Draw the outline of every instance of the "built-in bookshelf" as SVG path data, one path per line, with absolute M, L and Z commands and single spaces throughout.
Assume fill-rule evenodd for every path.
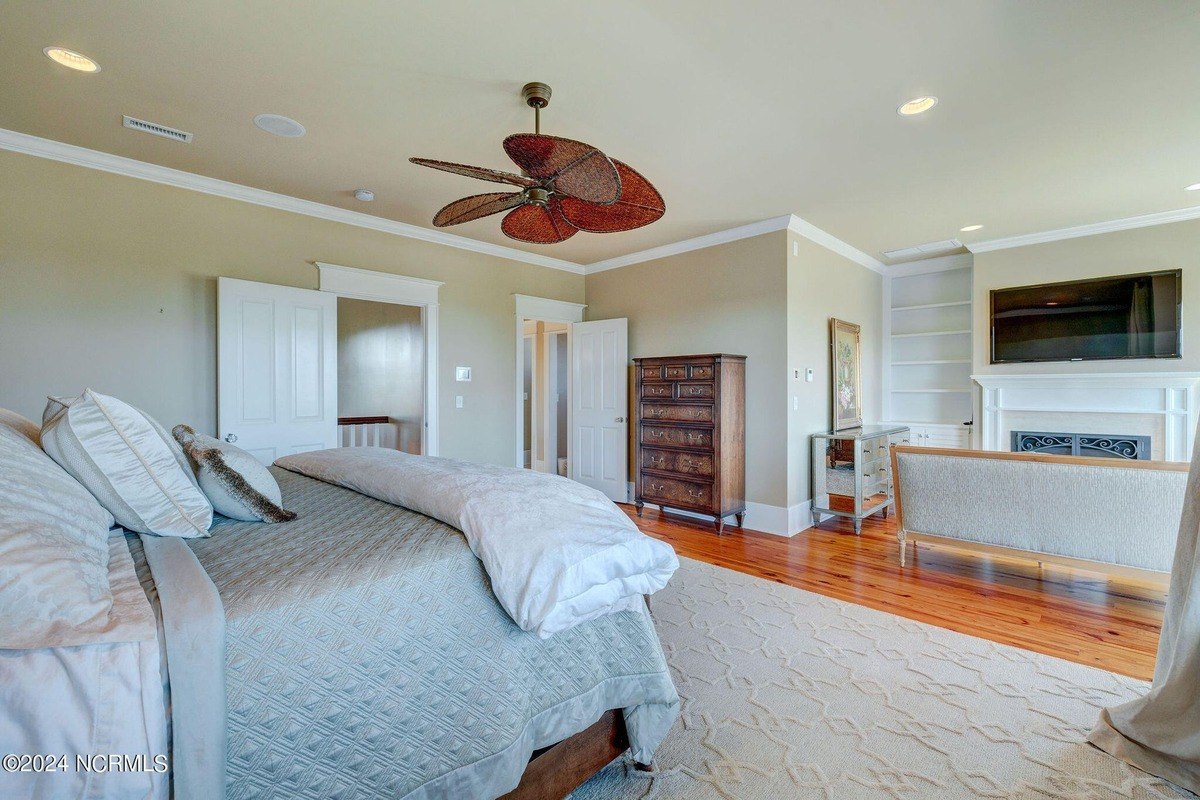
M 946 442 L 961 440 L 961 446 L 969 446 L 969 428 L 962 424 L 973 419 L 973 391 L 971 378 L 972 340 L 972 272 L 970 256 L 938 259 L 930 262 L 931 271 L 905 274 L 888 278 L 888 289 L 885 293 L 885 419 L 923 430 L 943 428 Z

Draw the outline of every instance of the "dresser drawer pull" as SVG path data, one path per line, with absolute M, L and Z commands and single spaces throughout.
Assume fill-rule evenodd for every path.
M 687 387 L 687 394 L 694 396 L 699 396 L 704 393 L 704 389 L 701 387 Z
M 658 484 L 650 483 L 651 492 L 656 493 L 661 493 L 665 490 L 665 486 L 662 484 Z
M 703 441 L 703 434 L 688 432 L 687 435 L 687 440 L 690 442 L 699 442 Z
M 666 462 L 665 457 L 657 457 L 651 456 L 649 460 L 652 466 L 656 466 L 660 467 L 665 466 Z
M 666 431 L 652 431 L 648 434 L 651 439 L 658 440 L 664 439 L 666 436 Z
M 704 492 L 702 490 L 698 490 L 688 489 L 688 494 L 695 498 L 701 498 L 704 496 Z

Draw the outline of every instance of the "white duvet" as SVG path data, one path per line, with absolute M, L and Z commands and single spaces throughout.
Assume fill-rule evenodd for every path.
M 287 456 L 275 462 L 277 466 L 431 516 L 462 531 L 487 572 L 497 600 L 519 626 L 543 638 L 608 613 L 630 607 L 630 601 L 662 589 L 679 565 L 672 547 L 644 535 L 620 509 L 602 493 L 566 478 L 520 469 L 470 463 L 444 458 L 417 456 L 383 448 L 363 447 L 322 450 Z

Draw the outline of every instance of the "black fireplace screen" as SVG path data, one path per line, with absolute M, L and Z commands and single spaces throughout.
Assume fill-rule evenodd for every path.
M 1150 456 L 1150 436 L 1123 436 L 1069 433 L 1013 431 L 1011 435 L 1011 451 L 1065 455 L 1121 458 L 1133 460 L 1148 460 Z

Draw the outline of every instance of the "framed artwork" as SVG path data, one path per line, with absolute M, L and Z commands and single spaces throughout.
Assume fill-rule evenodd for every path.
M 832 390 L 833 430 L 838 431 L 862 426 L 860 356 L 861 342 L 861 326 L 831 317 L 830 322 Z

